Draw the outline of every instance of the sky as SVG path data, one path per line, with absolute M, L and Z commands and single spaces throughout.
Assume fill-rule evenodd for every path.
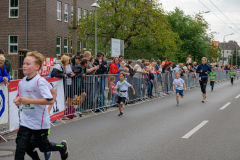
M 205 12 L 210 10 L 207 9 L 209 9 L 213 12 L 203 14 L 203 15 L 206 20 L 210 25 L 211 32 L 217 32 L 217 34 L 214 34 L 215 40 L 218 41 L 223 42 L 223 40 L 224 36 L 233 33 L 235 34 L 231 35 L 225 37 L 225 41 L 228 42 L 229 40 L 233 40 L 237 41 L 240 46 L 240 0 L 158 0 L 162 5 L 163 9 L 166 11 L 171 11 L 175 9 L 177 7 L 184 11 L 186 15 L 193 15 L 200 12 Z M 214 3 L 218 8 L 218 9 L 213 5 Z M 201 1 L 204 5 L 203 5 L 198 1 Z M 220 21 L 221 18 L 224 22 Z M 205 4 L 207 8 L 204 6 Z M 220 19 L 216 18 L 219 17 Z M 225 22 L 226 24 L 223 23 Z

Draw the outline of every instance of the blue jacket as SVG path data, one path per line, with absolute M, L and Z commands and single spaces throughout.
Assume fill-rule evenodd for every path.
M 10 77 L 7 71 L 6 70 L 6 69 L 3 65 L 3 72 L 1 68 L 0 69 L 0 83 L 4 82 L 3 81 L 3 77 L 7 77 L 8 79 L 8 81 L 10 81 Z
M 196 72 L 197 73 L 199 73 L 199 77 L 201 77 L 203 79 L 209 78 L 207 77 L 209 76 L 207 75 L 211 72 L 211 69 L 209 65 L 205 64 L 206 65 L 200 64 L 197 69 Z M 207 72 L 208 74 L 207 74 L 204 72 Z M 202 71 L 202 72 L 199 71 L 203 70 Z

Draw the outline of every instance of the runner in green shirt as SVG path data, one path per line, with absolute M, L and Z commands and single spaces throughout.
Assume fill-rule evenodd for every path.
M 231 84 L 233 85 L 233 81 L 235 76 L 235 73 L 232 68 L 230 74 L 229 72 L 231 80 Z
M 211 91 L 213 91 L 215 80 L 215 79 L 217 76 L 215 72 L 214 73 L 214 68 L 212 68 L 212 72 L 209 74 L 210 80 Z

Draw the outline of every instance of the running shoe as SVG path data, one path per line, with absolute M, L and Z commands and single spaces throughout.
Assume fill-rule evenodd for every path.
M 179 102 L 177 102 L 177 106 L 179 106 Z
M 123 111 L 122 113 L 121 111 L 120 114 L 118 116 L 124 115 Z
M 203 103 L 206 101 L 202 100 L 202 104 Z
M 44 152 L 45 160 L 50 160 L 52 153 L 53 152 Z
M 64 145 L 64 149 L 60 151 L 61 156 L 62 160 L 67 160 L 67 159 L 69 155 L 68 144 L 66 140 L 62 140 L 61 145 Z

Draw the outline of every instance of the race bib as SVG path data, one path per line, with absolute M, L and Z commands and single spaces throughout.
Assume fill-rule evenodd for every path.
M 22 110 L 25 111 L 34 111 L 35 109 L 34 104 L 24 104 L 26 105 L 22 105 Z
M 209 78 L 214 79 L 215 79 L 215 76 L 212 76 Z
M 231 78 L 234 78 L 234 76 L 231 76 Z
M 125 92 L 123 92 L 119 91 L 119 96 L 123 97 Z
M 35 109 L 34 104 L 23 104 L 22 106 L 22 110 L 25 111 L 34 111 Z M 32 99 L 34 98 L 30 97 L 28 98 Z
M 201 79 L 201 77 L 199 77 L 199 82 Z
M 180 88 L 181 86 L 181 84 L 176 84 L 176 88 Z

